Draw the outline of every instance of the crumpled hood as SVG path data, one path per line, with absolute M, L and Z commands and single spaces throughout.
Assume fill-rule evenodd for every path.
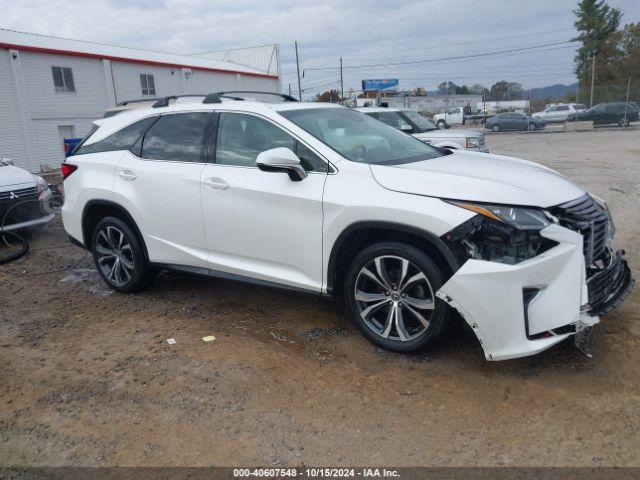
M 12 186 L 24 184 L 34 184 L 36 181 L 34 175 L 23 169 L 10 165 L 8 166 L 0 166 L 0 191 L 6 190 Z
M 501 204 L 531 206 L 546 208 L 581 197 L 585 192 L 558 173 L 544 166 L 531 162 L 510 157 L 456 150 L 452 154 L 428 160 L 400 165 L 387 166 L 371 164 L 371 171 L 376 181 L 384 188 L 399 192 L 443 198 Z
M 419 139 L 453 139 L 476 138 L 481 138 L 484 133 L 473 130 L 461 130 L 457 129 L 453 130 L 445 130 L 437 129 L 424 132 L 416 133 L 411 135 Z

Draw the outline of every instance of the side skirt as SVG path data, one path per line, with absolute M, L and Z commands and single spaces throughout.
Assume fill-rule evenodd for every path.
M 154 268 L 162 270 L 166 270 L 216 278 L 235 281 L 243 283 L 269 287 L 310 295 L 319 296 L 324 296 L 318 291 L 265 280 L 255 278 L 206 268 L 199 267 L 160 263 L 153 262 L 149 264 Z

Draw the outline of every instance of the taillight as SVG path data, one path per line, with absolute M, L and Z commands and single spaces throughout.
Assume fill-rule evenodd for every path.
M 61 169 L 63 180 L 67 178 L 70 175 L 77 170 L 78 166 L 73 164 L 65 163 L 61 164 Z

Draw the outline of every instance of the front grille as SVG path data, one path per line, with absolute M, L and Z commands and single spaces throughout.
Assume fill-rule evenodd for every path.
M 32 199 L 37 197 L 37 187 L 37 186 L 19 189 L 4 191 L 0 192 L 0 201 L 16 201 L 23 200 Z
M 559 219 L 561 225 L 578 232 L 583 236 L 583 251 L 587 268 L 591 267 L 594 262 L 608 256 L 608 246 L 610 242 L 610 220 L 607 211 L 588 195 L 584 195 L 578 199 L 558 206 L 549 211 Z
M 32 220 L 42 217 L 43 213 L 40 202 L 38 199 L 37 187 L 33 187 L 4 191 L 0 192 L 0 225 L 5 226 Z

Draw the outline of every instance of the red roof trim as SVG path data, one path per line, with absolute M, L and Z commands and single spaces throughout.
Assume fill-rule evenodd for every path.
M 136 59 L 106 55 L 97 54 L 82 52 L 70 51 L 38 47 L 0 43 L 0 48 L 11 49 L 43 53 L 55 54 L 96 59 L 103 59 L 120 62 L 141 64 L 166 67 L 175 68 L 188 68 L 196 70 L 236 74 L 240 74 L 246 76 L 276 79 L 279 76 L 259 73 L 245 72 L 235 70 L 195 66 L 148 60 Z

